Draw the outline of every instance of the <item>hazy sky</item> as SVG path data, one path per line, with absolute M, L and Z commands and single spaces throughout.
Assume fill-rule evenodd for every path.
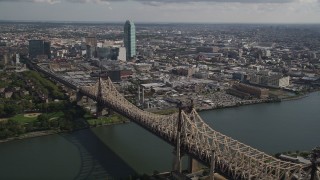
M 241 23 L 320 23 L 320 0 L 0 0 L 0 20 L 24 20 L 47 21 L 84 21 L 123 22 L 127 19 L 133 20 L 135 22 L 193 22 L 226 23 L 230 22 Z

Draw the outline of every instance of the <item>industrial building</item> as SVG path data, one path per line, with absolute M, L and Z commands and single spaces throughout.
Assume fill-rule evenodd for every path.
M 238 84 L 234 84 L 231 89 L 228 90 L 228 93 L 244 98 L 249 98 L 249 95 L 252 96 L 259 98 L 264 99 L 269 97 L 269 90 L 264 88 L 260 88 L 248 85 L 241 83 L 236 83 Z

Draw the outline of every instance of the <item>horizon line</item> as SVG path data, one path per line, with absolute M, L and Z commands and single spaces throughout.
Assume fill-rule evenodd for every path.
M 136 24 L 259 24 L 266 25 L 270 24 L 279 25 L 304 25 L 302 24 L 311 25 L 320 25 L 320 22 L 160 22 L 162 21 L 156 22 L 144 22 L 136 21 L 138 22 L 132 21 Z M 82 21 L 74 20 L 70 21 L 62 20 L 1 20 L 0 18 L 0 23 L 4 22 L 21 23 L 63 23 L 67 24 L 67 23 L 90 24 L 105 24 L 103 23 L 110 24 L 122 24 L 126 22 L 124 21 L 98 21 L 100 20 L 94 21 Z

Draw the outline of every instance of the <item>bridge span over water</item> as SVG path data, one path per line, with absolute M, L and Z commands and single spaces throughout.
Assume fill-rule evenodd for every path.
M 73 89 L 76 89 L 78 94 L 82 96 L 86 96 L 96 101 L 99 107 L 107 107 L 124 116 L 131 120 L 150 132 L 176 147 L 177 156 L 176 159 L 175 170 L 180 172 L 180 151 L 188 154 L 202 163 L 210 167 L 212 172 L 217 170 L 226 174 L 233 179 L 275 180 L 280 179 L 310 179 L 310 173 L 312 170 L 309 165 L 298 164 L 280 160 L 256 149 L 231 138 L 215 130 L 205 123 L 194 108 L 190 109 L 188 112 L 180 109 L 179 113 L 168 115 L 160 115 L 145 111 L 137 107 L 130 102 L 121 94 L 117 90 L 110 79 L 105 80 L 99 79 L 97 83 L 90 86 L 79 87 L 68 81 L 38 67 L 35 68 L 59 82 Z M 319 174 L 314 179 L 320 180 Z

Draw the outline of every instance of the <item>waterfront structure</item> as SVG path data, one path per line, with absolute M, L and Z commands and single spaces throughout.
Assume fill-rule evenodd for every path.
M 270 76 L 268 79 L 268 86 L 273 87 L 281 88 L 286 87 L 290 85 L 290 77 L 288 76 L 284 77 L 282 76 L 277 75 L 273 76 Z
M 126 49 L 126 58 L 127 60 L 132 59 L 136 56 L 136 37 L 135 26 L 133 22 L 128 20 L 125 22 L 124 29 L 124 45 Z
M 271 74 L 267 72 L 268 73 L 264 73 L 252 74 L 250 76 L 250 80 L 248 81 L 252 84 L 255 84 L 269 87 L 278 88 L 282 88 L 286 87 L 290 85 L 290 77 L 288 76 L 283 76 L 279 74 Z
M 45 55 L 46 56 L 50 59 L 51 57 L 51 50 L 50 52 L 51 47 L 50 42 L 42 40 L 29 40 L 29 57 L 32 59 L 37 58 L 37 56 L 41 56 Z
M 234 95 L 239 96 L 243 98 L 245 97 L 246 98 L 250 95 L 260 98 L 268 98 L 269 96 L 269 91 L 268 89 L 260 88 L 248 85 L 241 83 L 237 83 L 239 84 L 234 84 L 231 90 L 229 90 L 229 93 Z

